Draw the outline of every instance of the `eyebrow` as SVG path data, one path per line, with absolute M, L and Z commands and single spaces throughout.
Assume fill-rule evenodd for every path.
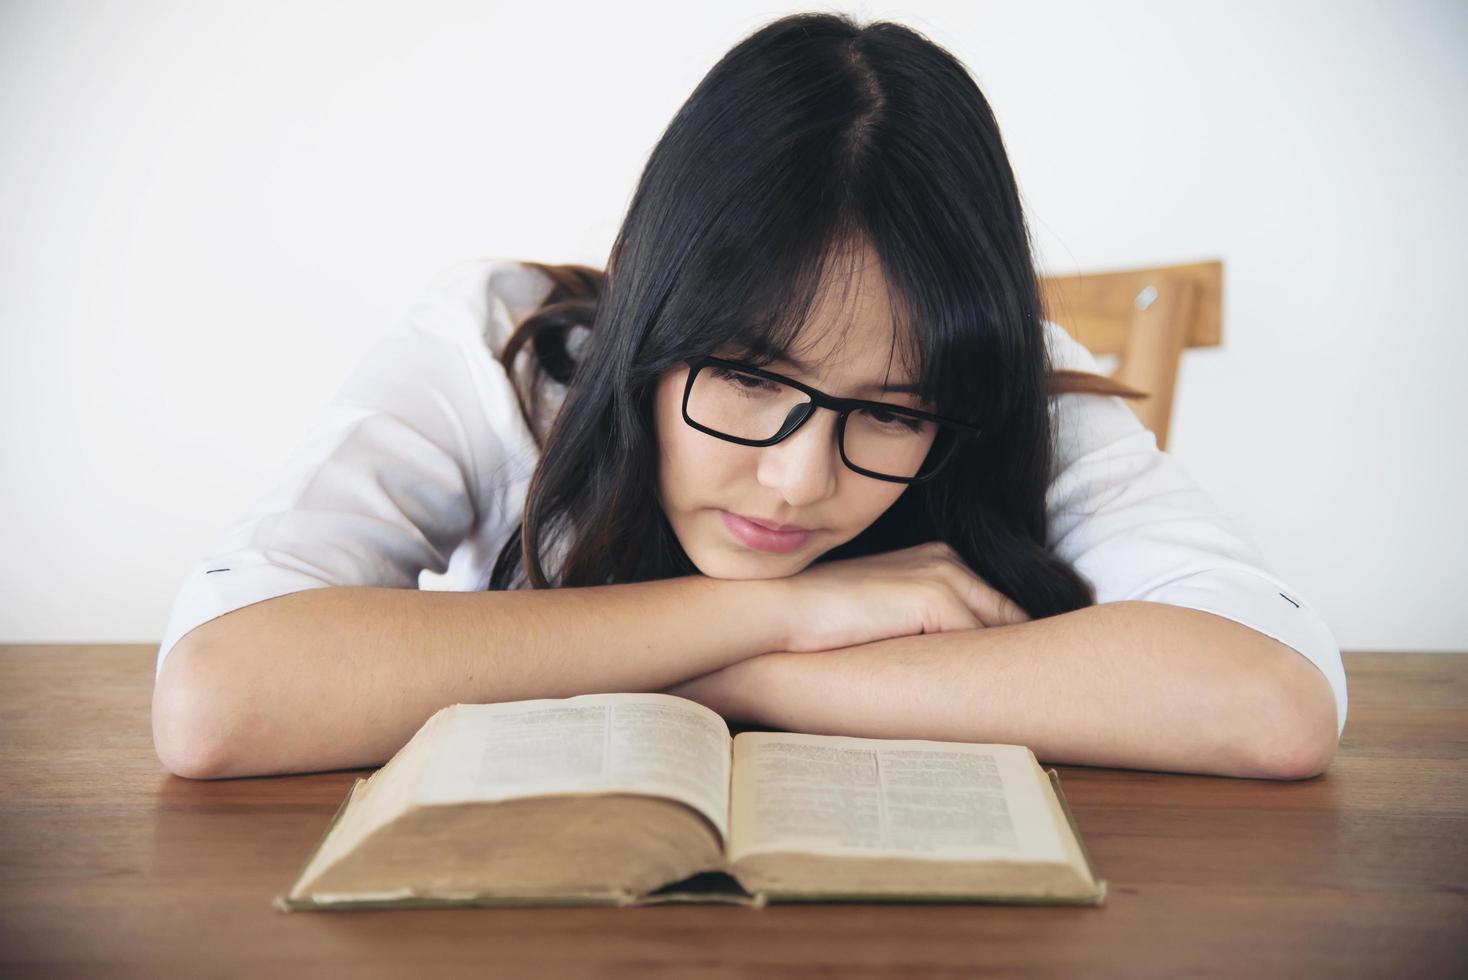
M 915 383 L 882 383 L 873 382 L 856 387 L 856 390 L 879 390 L 890 393 L 900 393 L 918 395 L 923 393 L 922 385 Z M 788 354 L 776 353 L 770 355 L 772 360 L 791 366 L 808 375 L 816 373 L 812 366 L 800 361 Z

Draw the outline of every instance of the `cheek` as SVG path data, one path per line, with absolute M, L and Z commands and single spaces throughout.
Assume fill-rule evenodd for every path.
M 680 510 L 697 503 L 707 489 L 717 485 L 729 462 L 718 449 L 722 444 L 685 424 L 682 417 L 682 396 L 688 370 L 683 369 L 666 375 L 659 384 L 655 412 L 659 462 L 658 484 L 664 504 L 671 510 Z
M 853 536 L 880 517 L 905 491 L 905 485 L 867 479 L 857 474 L 850 474 L 851 479 L 842 474 L 844 480 L 841 490 L 842 507 L 840 512 L 844 523 Z
M 740 482 L 742 470 L 748 470 L 751 465 L 749 456 L 738 447 L 710 437 L 682 423 L 681 415 L 676 415 L 670 424 L 659 432 L 660 465 L 659 482 L 666 500 L 676 505 L 703 506 L 719 502 L 724 495 L 721 490 Z

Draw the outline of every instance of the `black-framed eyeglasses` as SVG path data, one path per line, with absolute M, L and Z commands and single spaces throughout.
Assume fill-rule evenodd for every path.
M 837 412 L 837 441 L 842 462 L 855 472 L 880 480 L 909 484 L 931 480 L 953 456 L 957 447 L 981 434 L 977 425 L 886 402 L 834 397 L 793 379 L 745 363 L 707 355 L 691 361 L 681 409 L 685 422 L 696 430 L 736 444 L 759 447 L 774 445 L 798 430 L 820 407 Z

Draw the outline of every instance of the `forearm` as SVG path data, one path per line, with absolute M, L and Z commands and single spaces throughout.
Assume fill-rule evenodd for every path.
M 153 711 L 154 743 L 164 764 L 177 773 L 208 778 L 374 766 L 391 757 L 432 713 L 449 704 L 566 697 L 589 692 L 654 690 L 782 646 L 784 633 L 774 618 L 765 583 L 690 576 L 653 582 L 588 588 L 463 593 L 363 587 L 330 587 L 292 593 L 232 611 L 195 629 L 168 653 L 155 687 Z
M 719 693 L 730 712 L 771 727 L 813 733 L 1023 744 L 1049 762 L 1288 779 L 1316 774 L 1328 763 L 1338 738 L 1334 702 L 1328 683 L 1317 668 L 1294 650 L 1236 622 L 1196 610 L 1146 601 L 1105 604 L 1019 625 L 905 637 L 820 653 L 774 653 L 722 671 L 734 681 Z M 698 698 L 701 681 L 673 690 Z

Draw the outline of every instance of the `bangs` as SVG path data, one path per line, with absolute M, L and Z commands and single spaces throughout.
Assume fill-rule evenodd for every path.
M 727 262 L 720 274 L 691 286 L 708 318 L 703 328 L 692 333 L 701 343 L 684 352 L 684 359 L 715 353 L 765 368 L 781 360 L 791 364 L 812 363 L 814 349 L 824 341 L 843 345 L 854 321 L 851 311 L 869 276 L 882 276 L 890 327 L 885 383 L 898 371 L 919 387 L 914 396 L 940 413 L 955 407 L 945 404 L 943 379 L 932 370 L 931 340 L 924 332 L 909 300 L 863 235 L 848 232 L 806 249 L 803 256 L 781 263 L 773 254 L 754 252 L 736 273 Z M 818 315 L 823 327 L 813 327 Z

